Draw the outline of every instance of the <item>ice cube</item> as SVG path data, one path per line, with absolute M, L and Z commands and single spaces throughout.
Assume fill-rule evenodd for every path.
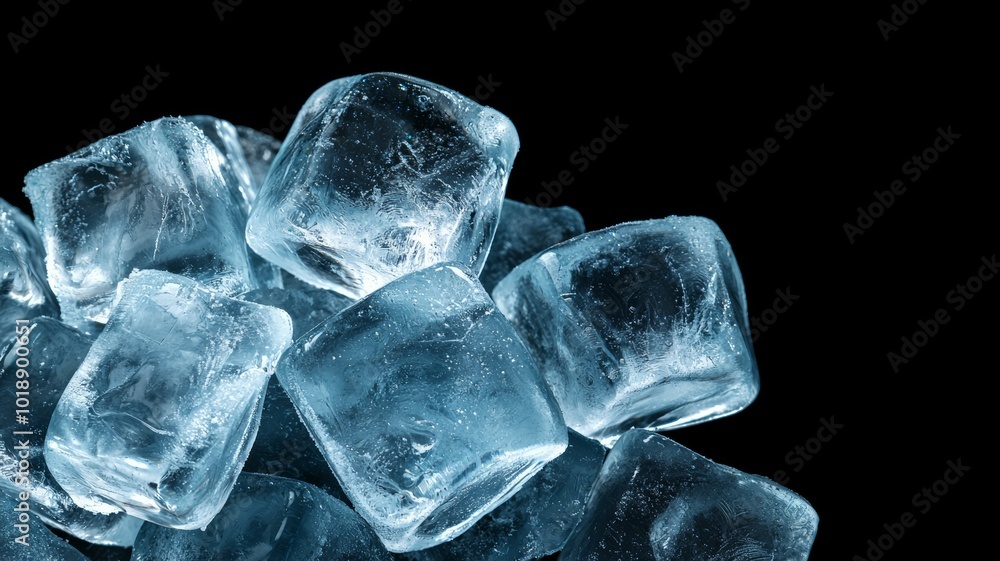
M 19 210 L 0 198 L 0 321 L 2 326 L 13 326 L 18 318 L 24 320 L 44 315 L 58 318 L 59 310 L 55 295 L 51 291 L 47 281 L 44 249 L 38 232 L 33 222 Z M 9 338 L 5 335 L 2 339 Z
M 224 157 L 221 167 L 227 187 L 233 192 L 233 197 L 240 202 L 243 211 L 240 216 L 242 221 L 240 228 L 244 231 L 256 190 L 249 164 L 245 157 L 236 127 L 229 122 L 212 116 L 201 115 L 183 117 L 197 126 Z M 264 287 L 282 288 L 281 269 L 263 258 L 247 247 L 248 260 L 257 284 Z
M 196 126 L 181 118 L 163 118 L 97 141 L 75 153 L 30 171 L 25 179 L 25 191 L 31 201 L 46 250 L 48 279 L 61 307 L 63 321 L 79 328 L 89 322 L 106 323 L 117 284 L 135 269 L 159 269 L 191 277 L 229 296 L 256 288 L 248 262 L 243 229 L 242 202 L 236 199 L 223 174 L 224 157 Z
M 583 219 L 579 212 L 572 208 L 566 206 L 547 208 L 524 204 L 510 199 L 505 199 L 499 222 L 489 255 L 479 279 L 487 292 L 491 292 L 497 283 L 515 267 L 537 253 L 553 245 L 584 233 L 585 229 Z
M 435 547 L 396 556 L 411 561 L 445 561 L 478 559 L 484 561 L 526 561 L 557 552 L 562 548 L 570 534 L 582 517 L 588 494 L 602 466 L 606 450 L 599 442 L 586 438 L 570 429 L 567 450 L 548 464 L 525 484 L 518 493 L 484 517 L 471 528 L 453 540 Z
M 7 561 L 89 561 L 88 558 L 74 548 L 65 541 L 54 534 L 37 519 L 32 516 L 30 499 L 22 501 L 21 496 L 5 488 L 0 488 L 0 500 L 4 506 L 0 510 L 0 524 L 5 530 L 5 539 L 0 544 L 0 559 Z
M 376 73 L 338 79 L 317 90 L 300 110 L 262 186 L 247 226 L 247 241 L 261 255 L 313 285 L 338 291 L 356 300 L 403 274 L 446 261 L 457 261 L 478 274 L 483 266 L 496 226 L 510 169 L 520 143 L 513 125 L 504 115 L 442 86 L 400 74 Z
M 0 486 L 15 494 L 28 490 L 32 513 L 47 524 L 80 538 L 95 543 L 130 547 L 143 521 L 121 513 L 106 515 L 93 513 L 78 506 L 53 478 L 46 465 L 42 448 L 51 416 L 63 391 L 90 348 L 93 341 L 82 333 L 52 318 L 41 317 L 17 326 L 19 336 L 0 352 L 0 429 L 11 438 L 0 441 Z M 21 460 L 27 460 L 29 468 L 21 471 L 18 466 Z M 24 398 L 23 407 L 18 407 L 18 398 Z
M 436 545 L 456 536 L 518 490 L 524 482 L 565 449 L 568 437 L 560 413 L 524 346 L 472 274 L 457 264 L 444 264 L 403 276 L 348 308 L 298 339 L 279 361 L 278 376 L 355 507 L 372 526 L 390 551 L 409 551 Z
M 106 513 L 122 511 L 154 523 L 182 529 L 202 528 L 221 509 L 245 459 L 257 430 L 264 392 L 279 355 L 291 343 L 291 322 L 285 311 L 225 297 L 183 276 L 149 270 L 132 274 L 122 286 L 108 322 L 66 388 L 52 417 L 45 443 L 45 458 L 56 481 L 83 507 Z
M 568 426 L 609 446 L 628 428 L 673 429 L 735 413 L 748 405 L 758 395 L 759 379 L 750 336 L 744 289 L 740 272 L 728 241 L 715 223 L 704 217 L 678 217 L 627 223 L 576 237 L 547 249 L 514 269 L 492 292 L 498 307 L 519 331 L 537 361 L 562 410 Z
M 218 559 L 245 560 L 334 561 L 389 561 L 391 557 L 367 524 L 350 508 L 312 485 L 280 477 L 244 472 L 238 479 L 226 505 L 203 531 L 183 531 L 145 523 L 138 536 L 131 561 L 198 560 Z
M 665 437 L 649 431 L 635 429 L 625 433 L 610 452 L 593 489 L 582 520 L 570 538 L 561 556 L 560 561 L 598 561 L 609 559 L 624 561 L 666 561 L 764 559 L 788 561 L 806 561 L 819 524 L 817 514 L 805 499 L 763 477 L 747 474 L 713 462 Z

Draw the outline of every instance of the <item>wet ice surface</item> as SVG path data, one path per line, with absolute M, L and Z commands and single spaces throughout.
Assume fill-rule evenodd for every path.
M 0 428 L 7 437 L 0 440 L 0 487 L 14 494 L 24 490 L 29 490 L 32 516 L 52 526 L 91 542 L 127 546 L 132 543 L 142 521 L 121 513 L 106 515 L 93 513 L 76 505 L 71 498 L 57 483 L 47 469 L 42 448 L 51 416 L 64 389 L 86 355 L 93 341 L 82 333 L 51 318 L 41 317 L 22 325 L 19 337 L 0 352 Z M 23 416 L 27 423 L 19 423 L 14 413 L 19 381 L 27 397 L 29 415 Z M 31 467 L 22 473 L 17 464 L 25 458 Z M 18 369 L 17 362 L 19 356 L 26 368 Z M 32 433 L 19 436 L 15 431 Z M 28 486 L 21 485 L 25 481 L 31 482 Z
M 300 110 L 279 153 L 263 183 L 247 227 L 247 241 L 259 254 L 312 284 L 358 299 L 399 276 L 438 263 L 455 260 L 477 273 L 481 270 L 494 234 L 508 177 L 519 143 L 513 124 L 503 115 L 449 89 L 411 77 L 387 72 L 338 79 L 317 90 Z
M 579 212 L 567 206 L 545 208 L 525 204 L 505 198 L 500 219 L 488 258 L 479 278 L 487 292 L 491 292 L 497 283 L 515 267 L 540 251 L 558 243 L 579 235 L 585 232 L 584 221 Z
M 297 340 L 279 362 L 278 375 L 358 512 L 371 524 L 390 551 L 408 551 L 432 546 L 456 536 L 520 488 L 525 481 L 566 448 L 566 430 L 556 406 L 523 345 L 471 273 L 455 265 L 442 265 L 411 273 L 373 293 Z
M 715 223 L 702 217 L 670 217 L 665 219 L 628 223 L 579 236 L 545 250 L 513 270 L 492 292 L 498 307 L 516 327 L 544 373 L 570 427 L 609 446 L 620 434 L 632 427 L 664 430 L 702 422 L 737 412 L 748 405 L 758 393 L 759 380 L 750 338 L 743 282 L 728 242 Z
M 748 474 L 715 463 L 656 433 L 636 429 L 626 433 L 611 451 L 599 475 L 582 520 L 574 532 L 560 557 L 562 561 L 599 561 L 610 559 L 625 561 L 755 561 L 762 559 L 806 561 L 819 524 L 817 514 L 803 498 L 763 477 Z
M 30 171 L 25 179 L 25 191 L 31 202 L 48 257 L 47 270 L 51 287 L 58 298 L 63 321 L 79 328 L 89 322 L 106 323 L 116 286 L 135 268 L 164 270 L 193 278 L 229 296 L 255 288 L 243 237 L 244 220 L 242 202 L 235 197 L 223 171 L 224 157 L 197 127 L 182 118 L 163 118 L 97 141 L 79 151 Z
M 30 218 L 4 200 L 0 198 L 0 321 L 3 326 L 13 326 L 16 319 L 28 319 L 39 316 L 59 317 L 59 310 L 55 296 L 50 290 L 46 276 L 44 248 L 37 230 Z
M 45 527 L 30 511 L 30 501 L 21 501 L 19 495 L 6 488 L 0 488 L 0 525 L 4 530 L 5 539 L 0 544 L 0 559 L 7 561 L 89 561 L 85 556 Z M 29 513 L 17 510 L 26 507 Z M 14 540 L 21 537 L 23 543 Z M 21 502 L 27 502 L 22 508 Z M 27 514 L 26 518 L 20 515 Z
M 279 355 L 291 343 L 291 323 L 285 311 L 226 298 L 187 278 L 158 271 L 143 271 L 133 274 L 122 287 L 108 323 L 68 385 L 53 414 L 45 444 L 45 458 L 56 481 L 82 506 L 104 513 L 120 511 L 167 526 L 186 529 L 203 527 L 222 506 L 246 457 L 257 430 L 264 391 Z
M 582 516 L 588 494 L 601 468 L 606 450 L 599 442 L 588 439 L 570 429 L 567 449 L 527 482 L 518 493 L 483 518 L 467 531 L 451 541 L 429 549 L 396 555 L 407 561 L 445 561 L 478 559 L 484 561 L 525 561 L 542 557 L 560 550 Z
M 131 561 L 203 560 L 220 559 L 267 561 L 390 561 L 390 556 L 369 526 L 353 511 L 344 504 L 312 485 L 280 477 L 244 472 L 239 478 L 225 506 L 203 531 L 177 530 L 145 523 L 136 541 Z

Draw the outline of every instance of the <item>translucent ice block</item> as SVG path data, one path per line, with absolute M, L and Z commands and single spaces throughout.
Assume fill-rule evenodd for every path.
M 31 512 L 30 498 L 23 502 L 20 495 L 4 488 L 0 488 L 0 501 L 4 507 L 0 509 L 0 527 L 4 528 L 5 538 L 0 544 L 0 559 L 7 561 L 89 561 L 87 557 L 75 549 L 65 541 L 54 534 Z
M 245 229 L 251 206 L 256 194 L 256 187 L 236 129 L 230 122 L 209 115 L 197 115 L 183 117 L 196 125 L 224 157 L 220 167 L 225 179 L 226 186 L 233 192 L 233 197 L 241 203 L 241 229 Z M 257 284 L 264 287 L 281 288 L 281 269 L 255 253 L 248 247 L 246 249 L 250 266 Z
M 225 506 L 203 531 L 183 531 L 150 524 L 144 525 L 136 541 L 131 561 L 201 560 L 376 561 L 387 561 L 391 558 L 369 526 L 350 508 L 312 485 L 280 477 L 244 472 L 239 478 Z
M 513 323 L 533 353 L 562 410 L 568 426 L 609 446 L 628 428 L 672 429 L 728 415 L 745 408 L 758 394 L 759 379 L 751 342 L 743 282 L 729 243 L 716 224 L 704 217 L 676 217 L 629 223 L 579 236 L 543 251 L 514 269 L 492 292 L 499 309 Z
M 278 363 L 279 378 L 357 510 L 373 527 L 390 551 L 398 552 L 430 547 L 458 535 L 507 498 L 566 447 L 567 431 L 553 400 L 528 353 L 471 272 L 454 264 L 445 264 L 406 275 L 366 297 L 297 340 Z
M 806 561 L 818 527 L 818 515 L 805 499 L 765 478 L 748 474 L 715 463 L 656 433 L 637 429 L 626 432 L 610 452 L 589 499 L 583 519 L 577 527 L 560 557 L 560 561 L 599 561 L 610 559 L 624 561 L 757 560 Z
M 377 73 L 334 80 L 315 92 L 300 111 L 261 188 L 247 227 L 247 241 L 259 254 L 310 283 L 357 299 L 406 273 L 446 261 L 460 262 L 477 274 L 481 269 L 493 238 L 509 173 L 520 142 L 511 122 L 500 113 L 444 87 L 401 74 Z
M 483 518 L 467 531 L 453 540 L 435 547 L 397 556 L 410 561 L 445 561 L 478 559 L 484 561 L 527 561 L 560 551 L 581 518 L 588 495 L 602 465 L 606 450 L 601 444 L 570 430 L 567 449 L 563 454 L 550 462 L 512 497 Z
M 63 321 L 79 328 L 88 321 L 106 323 L 117 284 L 135 269 L 159 269 L 193 278 L 229 296 L 256 288 L 248 262 L 243 227 L 242 202 L 235 197 L 223 172 L 224 157 L 196 126 L 181 118 L 163 118 L 97 141 L 75 153 L 30 171 L 25 179 L 25 191 L 31 202 L 46 250 L 49 281 L 61 307 Z
M 17 208 L 0 198 L 0 323 L 5 329 L 13 325 L 17 319 L 28 319 L 42 315 L 58 317 L 59 311 L 55 296 L 50 289 L 46 277 L 44 248 L 34 223 Z M 10 339 L 8 334 L 3 334 L 0 340 Z
M 102 513 L 122 511 L 157 524 L 183 529 L 202 528 L 221 509 L 257 432 L 264 391 L 279 354 L 291 343 L 291 321 L 282 310 L 227 298 L 187 278 L 159 271 L 139 271 L 123 284 L 107 324 L 67 387 L 52 417 L 45 443 L 45 458 L 55 479 L 80 505 Z
M 0 440 L 0 486 L 15 494 L 25 490 L 29 491 L 32 514 L 45 523 L 89 542 L 130 547 L 143 521 L 121 513 L 105 515 L 91 512 L 79 507 L 54 479 L 48 469 L 43 454 L 43 444 L 52 414 L 65 388 L 94 342 L 82 333 L 51 318 L 42 317 L 18 326 L 18 337 L 0 352 L 0 428 L 8 437 Z M 17 397 L 24 397 L 24 407 L 17 408 Z M 19 468 L 20 460 L 28 460 L 27 470 Z M 24 409 L 24 414 L 17 413 L 18 409 Z
M 567 206 L 547 208 L 524 204 L 510 199 L 505 199 L 500 219 L 490 252 L 480 276 L 480 280 L 487 292 L 491 292 L 497 283 L 515 267 L 537 253 L 553 245 L 584 233 L 585 229 L 583 219 L 579 212 Z

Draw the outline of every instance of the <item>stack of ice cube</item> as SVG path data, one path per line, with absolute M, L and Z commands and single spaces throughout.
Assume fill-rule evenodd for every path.
M 42 524 L 80 545 L 103 544 L 132 559 L 451 559 L 528 560 L 562 552 L 562 559 L 806 559 L 818 521 L 807 501 L 767 480 L 712 463 L 657 433 L 735 413 L 753 402 L 759 387 L 740 272 L 729 242 L 712 220 L 696 217 L 671 217 L 624 224 L 585 234 L 581 215 L 571 208 L 542 209 L 503 199 L 520 140 L 509 118 L 445 87 L 398 73 L 376 73 L 334 80 L 310 96 L 283 142 L 213 116 L 164 118 L 107 138 L 30 172 L 24 182 L 36 222 L 4 202 L 0 207 L 0 318 L 19 330 L 0 342 L 0 425 L 24 440 L 0 445 L 0 497 L 27 507 L 6 524 L 55 559 L 79 554 Z M 11 538 L 0 551 L 4 558 L 25 558 L 27 549 Z

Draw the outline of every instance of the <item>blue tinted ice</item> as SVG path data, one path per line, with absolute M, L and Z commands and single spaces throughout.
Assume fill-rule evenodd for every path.
M 472 274 L 458 265 L 446 264 L 408 274 L 366 297 L 297 340 L 279 361 L 278 376 L 357 510 L 373 527 L 390 551 L 408 551 L 432 546 L 456 536 L 518 490 L 533 475 L 566 448 L 566 428 L 552 398 L 524 346 Z
M 480 275 L 480 280 L 487 292 L 491 292 L 497 283 L 516 266 L 542 250 L 585 232 L 583 219 L 579 212 L 567 206 L 545 208 L 525 204 L 505 198 L 500 219 L 487 261 Z
M 390 561 L 390 556 L 371 529 L 358 515 L 344 504 L 314 486 L 280 477 L 244 472 L 239 478 L 225 506 L 203 531 L 183 531 L 150 524 L 144 525 L 136 541 L 131 561 L 233 560 L 280 561 Z
M 275 376 L 268 383 L 259 430 L 243 469 L 245 471 L 278 476 L 306 482 L 321 488 L 339 500 L 350 503 L 332 471 L 297 412 L 286 392 Z
M 241 228 L 245 229 L 245 225 L 249 215 L 251 204 L 255 197 L 256 189 L 250 167 L 244 154 L 237 130 L 230 122 L 215 117 L 204 115 L 185 116 L 184 118 L 197 126 L 224 157 L 220 166 L 227 187 L 233 192 L 233 197 L 241 203 L 242 210 L 240 217 L 242 221 Z M 257 284 L 264 287 L 281 288 L 281 270 L 255 253 L 248 247 L 246 249 L 250 265 Z
M 587 497 L 603 463 L 606 450 L 599 442 L 588 439 L 570 429 L 567 449 L 563 454 L 550 462 L 524 485 L 518 493 L 483 518 L 467 531 L 453 540 L 435 547 L 397 556 L 412 561 L 445 561 L 478 559 L 484 561 L 528 561 L 559 551 L 582 516 Z
M 251 174 L 251 185 L 250 198 L 251 206 L 254 201 L 264 178 L 275 158 L 281 146 L 281 141 L 263 132 L 243 126 L 236 125 L 236 132 Z
M 61 307 L 63 322 L 79 327 L 89 322 L 106 323 L 116 285 L 136 268 L 164 270 L 193 278 L 229 296 L 255 288 L 244 241 L 242 206 L 227 183 L 223 169 L 225 158 L 196 126 L 180 118 L 164 118 L 100 140 L 75 153 L 30 171 L 25 179 L 25 191 L 31 202 L 46 250 L 49 281 Z
M 77 506 L 49 473 L 43 454 L 43 445 L 50 419 L 64 389 L 91 347 L 93 341 L 82 333 L 51 318 L 41 317 L 17 327 L 19 335 L 0 352 L 0 428 L 7 437 L 0 440 L 0 487 L 14 494 L 29 491 L 32 515 L 45 523 L 88 541 L 96 543 L 130 546 L 142 521 L 121 513 L 107 515 L 94 513 Z M 25 399 L 27 413 L 19 414 L 16 404 L 18 390 Z M 27 460 L 27 469 L 20 469 L 19 462 Z
M 401 74 L 377 73 L 334 80 L 316 91 L 299 112 L 262 186 L 247 227 L 247 241 L 259 254 L 312 284 L 358 298 L 405 274 L 444 261 L 457 261 L 478 274 L 482 267 L 494 234 L 510 169 L 520 143 L 512 124 L 505 116 L 447 88 Z
M 30 500 L 22 501 L 21 496 L 4 488 L 0 488 L 0 502 L 4 507 L 0 509 L 0 525 L 4 530 L 5 539 L 0 544 L 0 559 L 7 561 L 90 561 L 84 555 L 46 528 L 31 510 L 32 506 Z
M 665 219 L 628 223 L 579 236 L 545 250 L 513 270 L 492 292 L 498 307 L 515 326 L 531 350 L 562 409 L 568 426 L 609 446 L 628 428 L 672 429 L 732 414 L 747 406 L 758 394 L 759 380 L 750 337 L 744 289 L 740 273 L 728 241 L 713 221 L 699 217 L 670 217 Z
M 599 561 L 610 559 L 623 561 L 758 560 L 806 561 L 818 527 L 818 515 L 803 498 L 763 477 L 748 474 L 715 463 L 662 436 L 643 430 L 630 430 L 619 440 L 608 456 L 589 499 L 584 516 L 563 551 L 561 561 Z
M 27 319 L 43 315 L 58 317 L 59 311 L 55 296 L 49 288 L 46 275 L 44 250 L 41 240 L 33 222 L 19 210 L 0 198 L 0 321 L 2 326 L 13 326 L 16 319 Z
M 285 274 L 284 289 L 266 288 L 252 291 L 240 297 L 246 300 L 283 309 L 289 314 L 293 323 L 293 341 L 323 321 L 336 314 L 354 302 L 354 300 L 334 291 L 314 287 Z
M 227 298 L 187 278 L 159 271 L 139 271 L 124 282 L 108 322 L 64 392 L 52 417 L 45 443 L 45 458 L 55 479 L 81 506 L 106 513 L 124 510 L 131 515 L 166 526 L 185 529 L 203 528 L 222 507 L 257 432 L 264 391 L 279 354 L 291 343 L 291 323 L 285 311 Z

